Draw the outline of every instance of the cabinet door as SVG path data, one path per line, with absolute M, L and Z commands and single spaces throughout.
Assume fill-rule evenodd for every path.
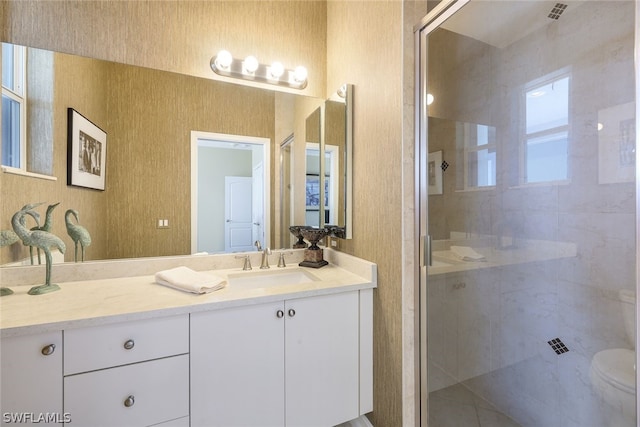
M 278 302 L 191 314 L 191 426 L 257 427 L 284 426 L 284 325 L 283 308 L 283 303 Z
M 353 292 L 297 299 L 286 302 L 285 310 L 286 316 L 285 332 L 286 358 L 286 427 L 304 426 L 309 427 L 314 426 L 323 427 L 335 425 L 358 417 L 359 373 L 359 305 L 358 291 Z
M 62 411 L 62 331 L 24 336 L 2 338 L 0 347 L 1 399 L 2 424 L 36 425 L 46 423 L 41 417 L 48 417 L 46 422 L 60 425 L 65 420 Z

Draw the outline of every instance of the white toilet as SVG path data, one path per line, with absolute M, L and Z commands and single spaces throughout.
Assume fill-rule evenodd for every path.
M 592 360 L 590 372 L 591 381 L 596 391 L 612 408 L 612 415 L 609 426 L 624 427 L 631 427 L 636 426 L 636 419 L 635 353 L 634 349 L 614 348 L 604 350 L 596 353 Z M 635 292 L 627 290 L 620 290 L 619 295 L 622 306 L 622 313 L 628 338 L 635 348 Z

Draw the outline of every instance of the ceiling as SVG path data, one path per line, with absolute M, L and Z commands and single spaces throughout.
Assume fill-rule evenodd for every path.
M 443 24 L 442 28 L 470 37 L 501 49 L 506 47 L 545 26 L 558 22 L 548 16 L 558 1 L 504 0 L 471 0 L 461 11 L 455 14 Z M 568 5 L 563 13 L 570 13 L 572 9 L 585 1 L 570 1 L 560 0 L 560 3 Z M 487 23 L 500 23 L 495 25 L 487 25 Z

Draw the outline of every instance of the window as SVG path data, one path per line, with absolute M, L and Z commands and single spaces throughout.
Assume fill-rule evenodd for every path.
M 523 183 L 535 183 L 565 181 L 569 179 L 568 153 L 569 145 L 569 91 L 570 79 L 567 73 L 560 75 L 551 76 L 528 85 L 525 92 L 525 131 L 523 147 Z
M 465 183 L 464 188 L 469 189 L 481 187 L 491 187 L 496 185 L 496 132 L 495 127 L 480 124 L 464 123 L 464 164 L 466 165 L 465 174 Z
M 2 43 L 2 165 L 25 169 L 26 163 L 26 81 L 25 75 L 26 61 L 25 48 L 21 46 L 15 46 L 10 44 Z

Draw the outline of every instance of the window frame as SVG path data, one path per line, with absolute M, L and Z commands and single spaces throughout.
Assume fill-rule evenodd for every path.
M 534 186 L 557 185 L 567 184 L 571 182 L 571 177 L 570 150 L 572 130 L 571 109 L 571 99 L 572 77 L 570 67 L 565 67 L 533 80 L 524 85 L 521 97 L 521 126 L 519 166 L 520 167 L 519 182 L 519 186 Z M 567 78 L 567 123 L 563 125 L 550 127 L 527 134 L 527 94 L 537 89 Z M 527 174 L 528 158 L 528 141 L 551 136 L 565 132 L 567 136 L 566 171 L 566 178 L 553 180 L 529 182 Z
M 491 125 L 471 123 L 464 123 L 463 159 L 464 168 L 463 177 L 463 191 L 471 191 L 495 188 L 497 183 L 497 170 L 498 156 L 496 139 L 491 143 L 480 145 L 470 145 L 470 137 L 469 126 L 473 125 L 475 128 L 476 136 L 478 132 L 478 126 L 484 126 L 488 128 L 492 127 Z M 470 154 L 479 152 L 484 150 L 493 150 L 496 154 L 496 163 L 494 166 L 494 184 L 490 185 L 470 185 L 469 180 L 469 158 Z
M 15 45 L 11 45 L 13 49 L 12 61 L 14 81 L 14 88 L 9 88 L 2 84 L 2 95 L 19 104 L 19 118 L 20 122 L 18 142 L 20 153 L 18 166 L 2 165 L 2 169 L 10 169 L 27 172 L 27 104 L 27 55 L 25 46 Z M 3 51 L 8 43 L 2 43 Z M 5 141 L 2 141 L 2 150 L 5 146 Z M 4 70 L 7 64 L 1 64 Z

